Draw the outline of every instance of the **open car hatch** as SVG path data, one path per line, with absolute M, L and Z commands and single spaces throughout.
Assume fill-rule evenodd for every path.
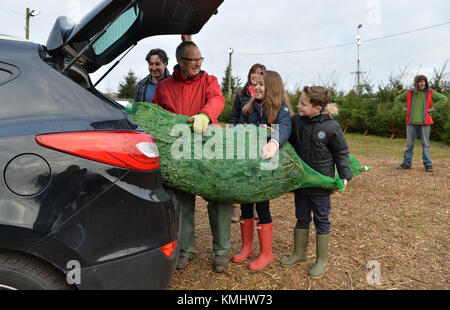
M 92 73 L 115 59 L 128 48 L 147 37 L 157 35 L 188 34 L 198 33 L 204 25 L 217 11 L 223 0 L 104 0 L 92 10 L 77 24 L 66 17 L 59 17 L 54 25 L 46 45 L 48 51 L 61 51 L 69 58 L 73 59 L 78 55 L 76 60 L 87 72 Z

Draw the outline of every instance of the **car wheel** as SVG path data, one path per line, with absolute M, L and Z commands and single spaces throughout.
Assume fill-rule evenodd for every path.
M 12 253 L 2 253 L 0 256 L 0 290 L 69 290 L 73 288 L 68 285 L 63 276 L 57 271 L 50 266 L 29 257 L 25 255 Z

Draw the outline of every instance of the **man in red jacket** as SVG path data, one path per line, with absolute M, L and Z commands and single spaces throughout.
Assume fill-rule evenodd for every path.
M 198 124 L 193 123 L 196 131 L 201 126 L 202 132 L 197 133 L 203 133 L 206 129 L 209 123 L 217 124 L 217 120 L 225 105 L 225 101 L 219 84 L 216 77 L 209 74 L 201 69 L 203 58 L 200 51 L 193 41 L 185 41 L 178 46 L 176 54 L 178 64 L 174 68 L 173 76 L 162 81 L 158 85 L 153 101 L 156 104 L 173 113 L 189 116 L 192 116 L 202 122 Z
M 189 116 L 193 116 L 193 129 L 196 134 L 204 134 L 209 124 L 217 124 L 219 116 L 225 105 L 225 100 L 216 77 L 209 74 L 201 69 L 204 58 L 196 44 L 188 37 L 182 37 L 183 41 L 176 50 L 176 56 L 178 64 L 174 68 L 173 75 L 158 84 L 153 100 L 154 103 L 173 113 Z M 208 201 L 208 212 L 210 225 L 213 236 L 213 248 L 215 255 L 214 268 L 216 272 L 224 272 L 228 266 L 229 260 L 227 253 L 231 250 L 231 225 L 230 220 L 232 205 L 228 203 L 221 203 L 213 201 Z M 181 208 L 181 219 L 180 254 L 177 264 L 177 269 L 181 270 L 185 269 L 189 261 L 194 258 L 195 252 L 195 196 L 177 189 L 167 189 L 174 199 L 176 208 Z

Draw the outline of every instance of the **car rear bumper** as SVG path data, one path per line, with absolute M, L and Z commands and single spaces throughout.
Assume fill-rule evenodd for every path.
M 168 287 L 175 269 L 180 247 L 178 241 L 176 248 L 173 254 L 168 258 L 158 249 L 148 251 L 119 259 L 95 266 L 89 267 L 81 270 L 80 283 L 77 287 L 83 290 L 160 290 Z

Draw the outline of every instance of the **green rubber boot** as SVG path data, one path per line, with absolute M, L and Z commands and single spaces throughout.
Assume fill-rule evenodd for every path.
M 297 265 L 307 265 L 307 250 L 309 239 L 309 229 L 294 229 L 294 251 L 291 257 L 287 258 L 281 260 L 282 267 L 288 268 L 293 267 Z
M 317 254 L 316 261 L 314 265 L 309 272 L 310 277 L 313 279 L 319 279 L 323 277 L 326 272 L 328 268 L 328 257 L 327 259 L 328 253 L 329 235 L 316 235 L 317 239 L 316 240 L 316 250 Z

